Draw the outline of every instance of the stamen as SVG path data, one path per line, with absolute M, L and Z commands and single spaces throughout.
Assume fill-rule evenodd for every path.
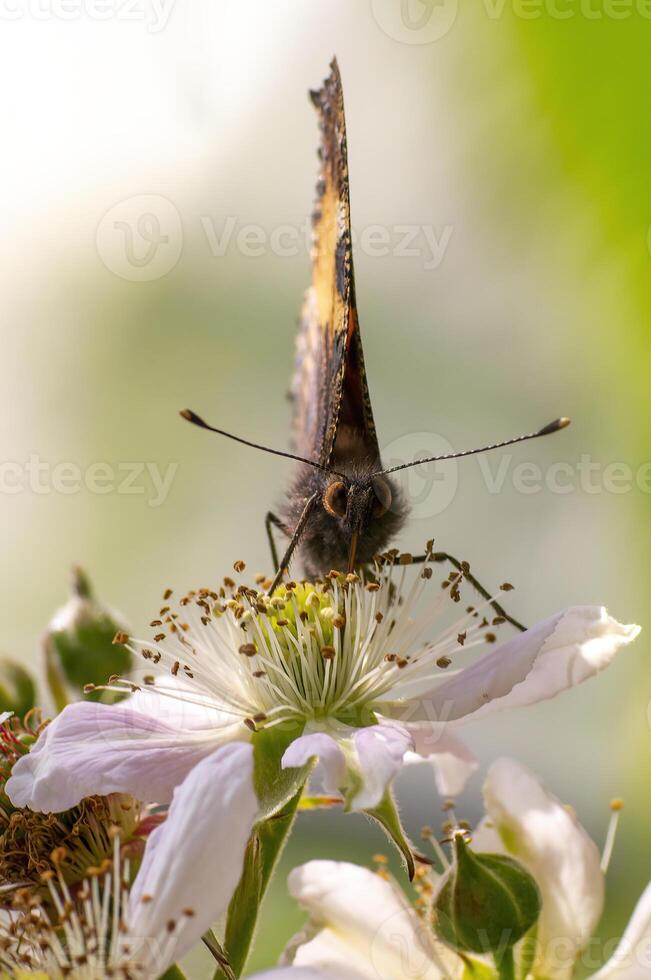
M 622 799 L 616 798 L 611 801 L 610 806 L 611 814 L 601 860 L 601 870 L 605 875 L 609 866 L 613 851 L 621 812 L 624 805 Z

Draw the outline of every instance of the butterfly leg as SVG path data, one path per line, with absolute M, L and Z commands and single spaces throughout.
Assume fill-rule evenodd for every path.
M 303 531 L 314 506 L 320 495 L 320 491 L 318 491 L 306 500 L 303 510 L 281 562 L 278 568 L 272 584 L 269 590 L 269 594 L 272 594 L 279 584 L 283 574 L 288 567 L 294 552 L 298 544 Z
M 276 527 L 287 533 L 285 526 L 282 522 L 273 512 L 269 511 L 266 515 L 265 520 L 265 527 L 269 543 L 274 571 L 277 572 L 279 568 L 279 563 L 277 550 L 275 541 L 273 536 L 272 527 Z
M 510 623 L 523 633 L 528 628 L 508 614 L 501 604 L 492 598 L 491 594 L 470 571 L 468 563 L 460 560 L 445 552 L 428 551 L 425 555 L 413 556 L 412 563 L 423 563 L 431 561 L 438 562 L 448 562 L 459 571 L 462 575 L 484 599 L 488 600 L 491 606 L 497 615 Z

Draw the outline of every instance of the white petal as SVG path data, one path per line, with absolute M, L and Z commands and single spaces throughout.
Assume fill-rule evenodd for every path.
M 453 797 L 461 793 L 470 777 L 478 769 L 479 762 L 477 758 L 466 745 L 451 732 L 448 725 L 433 725 L 426 722 L 405 725 L 413 739 L 414 751 L 407 754 L 404 761 L 409 764 L 428 762 L 433 769 L 438 793 L 445 797 Z
M 295 970 L 311 968 L 318 971 L 319 977 L 332 977 L 336 980 L 379 980 L 378 972 L 367 952 L 357 948 L 331 928 L 324 927 L 316 936 L 296 950 L 293 969 Z
M 341 793 L 346 796 L 348 805 L 354 809 L 371 809 L 379 804 L 387 788 L 403 764 L 404 754 L 412 748 L 412 738 L 403 726 L 373 726 L 361 729 L 357 729 L 329 724 L 327 731 L 308 732 L 292 742 L 283 756 L 282 763 L 283 768 L 300 767 L 316 757 L 319 761 L 317 775 L 321 777 L 324 790 L 328 793 Z
M 225 741 L 241 736 L 240 727 L 196 729 L 196 718 L 190 728 L 184 728 L 189 715 L 182 709 L 175 719 L 169 713 L 164 721 L 139 710 L 129 701 L 110 706 L 91 702 L 80 702 L 67 706 L 44 731 L 30 752 L 16 763 L 6 789 L 14 805 L 47 812 L 67 810 L 86 796 L 116 792 L 128 793 L 145 802 L 169 802 L 175 788 L 198 762 Z
M 402 766 L 406 753 L 414 748 L 411 734 L 404 728 L 377 725 L 358 730 L 353 738 L 362 785 L 351 801 L 353 809 L 372 809 L 380 803 L 386 791 Z
M 589 940 L 601 916 L 604 898 L 604 883 L 598 848 L 573 814 L 546 790 L 538 778 L 524 766 L 510 759 L 499 759 L 491 766 L 483 788 L 485 808 L 508 853 L 517 859 L 536 879 L 542 894 L 543 904 L 537 932 L 538 946 L 533 972 L 537 975 L 562 980 L 571 975 L 576 958 Z
M 294 962 L 299 966 L 321 967 L 325 971 L 338 963 L 345 963 L 358 970 L 370 967 L 365 975 L 380 980 L 437 980 L 445 974 L 449 976 L 460 971 L 460 961 L 454 954 L 435 945 L 431 931 L 420 920 L 402 892 L 397 886 L 367 869 L 343 862 L 313 861 L 292 871 L 289 877 L 289 891 L 309 913 L 312 927 L 320 929 L 319 936 L 297 949 Z
M 651 884 L 649 884 L 639 900 L 622 938 L 615 952 L 608 962 L 593 976 L 593 980 L 610 980 L 615 977 L 619 980 L 648 980 L 651 975 Z
M 346 760 L 338 740 L 323 731 L 305 733 L 292 742 L 285 752 L 282 758 L 282 768 L 299 768 L 307 764 L 314 759 L 319 759 L 318 767 L 316 774 L 321 780 L 325 793 L 336 794 L 345 783 L 346 777 Z
M 618 624 L 601 606 L 584 606 L 570 608 L 537 625 L 483 656 L 471 665 L 412 701 L 393 702 L 388 711 L 383 704 L 380 710 L 404 722 L 425 721 L 435 724 L 459 720 L 476 720 L 497 710 L 528 705 L 551 698 L 569 688 L 585 681 L 609 665 L 619 649 L 633 640 L 640 631 L 639 626 Z
M 245 848 L 258 811 L 258 804 L 253 785 L 253 751 L 250 745 L 238 743 L 222 747 L 196 765 L 181 785 L 176 788 L 167 818 L 150 836 L 141 866 L 130 894 L 127 939 L 139 951 L 139 940 L 146 941 L 144 948 L 156 967 L 156 975 L 162 974 L 170 964 L 181 958 L 226 909 L 241 874 Z M 177 927 L 170 939 L 167 926 L 171 922 L 177 922 Z M 192 916 L 183 913 L 192 909 Z

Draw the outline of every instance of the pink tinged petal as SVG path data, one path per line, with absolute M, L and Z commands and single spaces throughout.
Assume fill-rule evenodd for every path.
M 577 956 L 587 944 L 601 916 L 604 899 L 604 881 L 600 866 L 600 851 L 573 814 L 545 789 L 538 777 L 514 760 L 500 759 L 491 766 L 483 788 L 486 813 L 507 852 L 523 864 L 535 878 L 541 890 L 543 903 L 537 930 L 537 953 L 532 973 L 554 980 L 564 980 L 571 976 Z M 484 845 L 489 842 L 484 827 Z
M 420 920 L 397 885 L 364 868 L 344 862 L 313 861 L 294 870 L 289 877 L 289 892 L 310 915 L 309 940 L 303 945 L 294 943 L 294 965 L 320 968 L 326 975 L 330 969 L 335 976 L 346 975 L 336 971 L 338 966 L 358 971 L 360 976 L 383 980 L 433 980 L 463 972 L 461 961 L 452 953 L 435 944 L 431 930 Z
M 563 691 L 588 679 L 609 665 L 619 649 L 632 641 L 640 631 L 639 626 L 618 624 L 602 606 L 584 606 L 570 608 L 533 627 L 475 662 L 417 699 L 391 704 L 391 716 L 404 722 L 423 721 L 442 723 L 461 719 L 476 720 L 497 710 L 528 705 L 554 697 Z
M 478 769 L 479 762 L 474 753 L 443 724 L 435 725 L 425 722 L 405 726 L 413 739 L 413 752 L 408 753 L 404 760 L 406 764 L 429 762 L 433 770 L 438 793 L 445 797 L 454 797 L 461 793 L 470 777 Z
M 604 966 L 593 976 L 592 980 L 641 980 L 648 980 L 651 976 L 651 882 L 646 888 L 639 900 L 622 938 L 613 955 Z
M 67 810 L 88 795 L 116 792 L 128 793 L 145 802 L 169 802 L 175 788 L 198 762 L 224 742 L 237 736 L 240 729 L 184 727 L 185 715 L 182 704 L 175 720 L 169 716 L 163 721 L 136 709 L 127 701 L 116 706 L 82 702 L 67 706 L 44 731 L 29 754 L 18 761 L 7 784 L 7 792 L 14 805 L 47 812 Z
M 220 748 L 195 766 L 182 784 L 176 788 L 166 821 L 151 834 L 142 863 L 130 894 L 127 941 L 150 957 L 158 975 L 192 948 L 206 930 L 225 912 L 241 874 L 245 849 L 258 812 L 258 804 L 253 784 L 253 751 L 250 745 L 235 743 Z M 167 924 L 172 922 L 178 924 L 170 936 Z

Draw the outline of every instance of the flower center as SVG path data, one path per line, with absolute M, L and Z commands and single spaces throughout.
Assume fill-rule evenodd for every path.
M 457 614 L 463 575 L 452 571 L 438 588 L 429 563 L 407 579 L 411 557 L 392 555 L 376 564 L 371 573 L 344 575 L 333 570 L 320 581 L 283 583 L 271 596 L 263 589 L 269 585 L 261 576 L 256 579 L 260 589 L 238 584 L 228 576 L 219 590 L 200 589 L 183 596 L 176 607 L 171 606 L 172 591 L 167 589 L 159 615 L 152 621 L 153 641 L 133 640 L 119 633 L 115 642 L 126 643 L 147 665 L 128 680 L 111 677 L 110 690 L 147 690 L 206 709 L 206 726 L 246 725 L 253 731 L 285 722 L 331 719 L 351 725 L 372 724 L 384 698 L 404 689 L 405 682 L 431 681 L 437 670 L 448 667 L 456 650 L 495 640 L 489 620 L 472 606 Z M 450 603 L 457 613 L 456 621 L 432 642 L 423 642 L 423 635 Z M 424 589 L 431 590 L 421 609 L 419 601 Z M 235 563 L 236 573 L 244 570 L 244 562 Z

